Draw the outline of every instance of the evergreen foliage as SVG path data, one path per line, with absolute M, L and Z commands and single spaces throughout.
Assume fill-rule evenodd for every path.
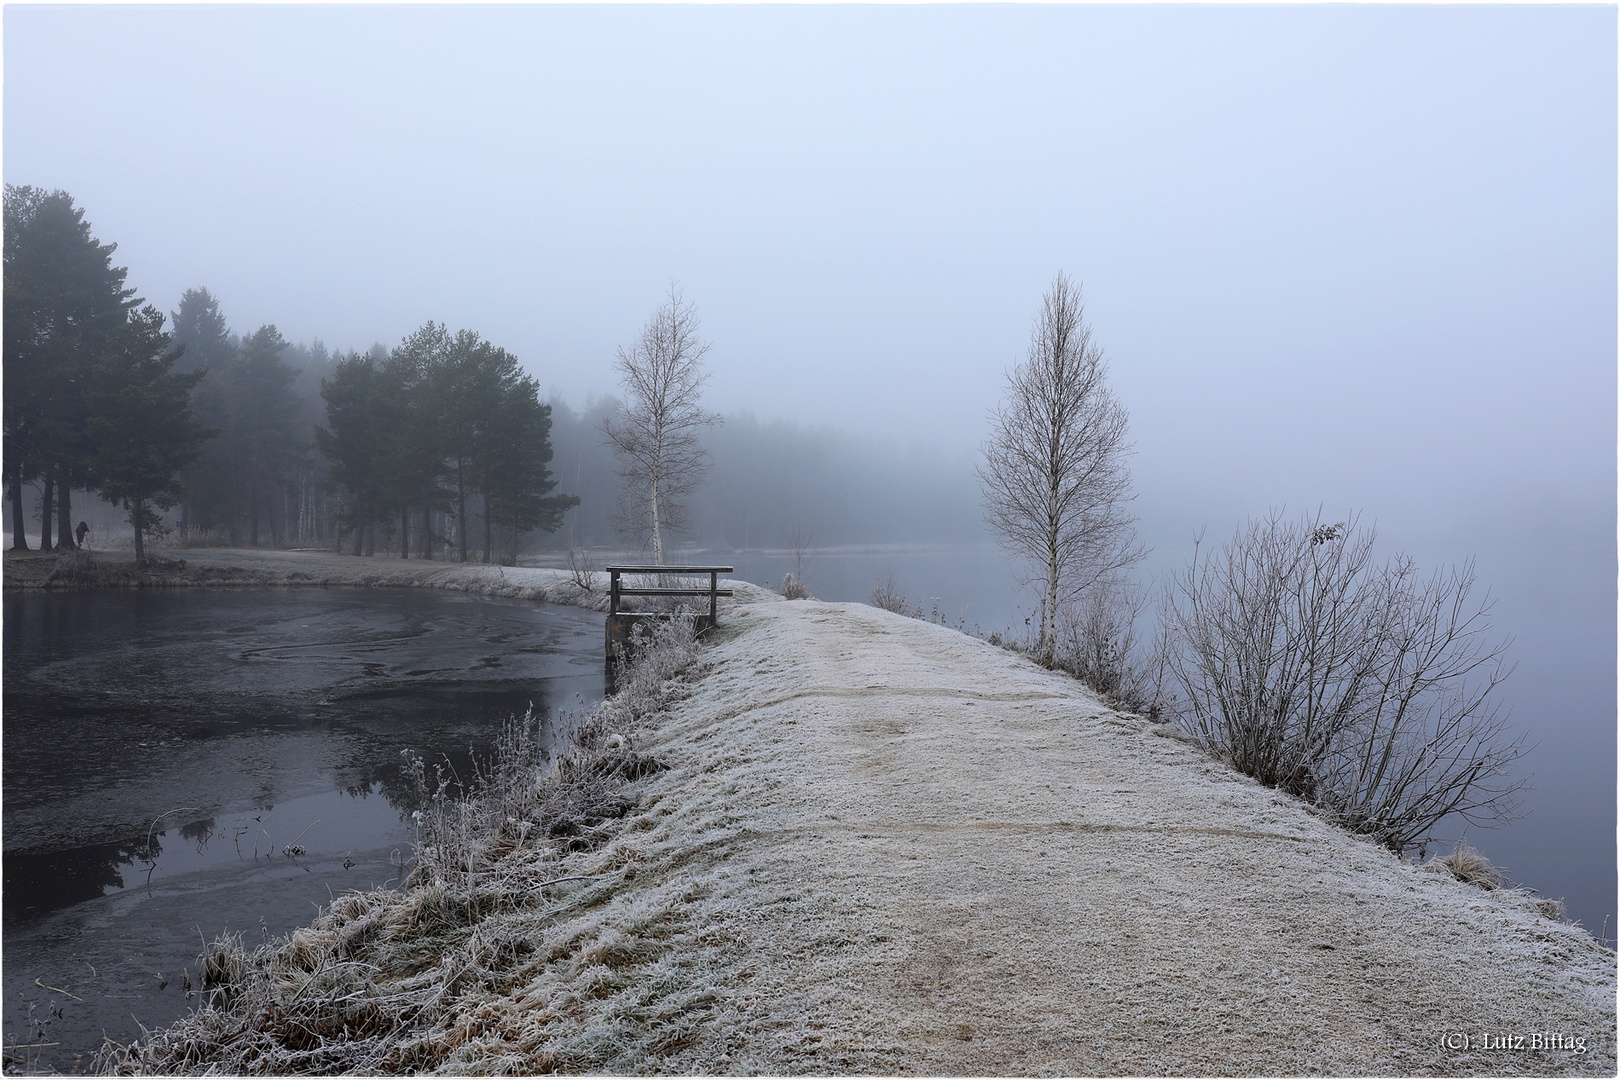
M 339 363 L 332 378 L 321 383 L 329 422 L 316 433 L 318 446 L 331 463 L 332 480 L 343 494 L 342 524 L 355 532 L 355 551 L 361 550 L 361 532 L 397 518 L 401 554 L 408 557 L 413 529 L 420 538 L 422 554 L 430 555 L 436 536 L 426 525 L 435 511 L 450 511 L 460 561 L 467 561 L 474 546 L 470 538 L 482 531 L 484 561 L 495 561 L 494 529 L 500 527 L 514 533 L 556 529 L 578 496 L 549 494 L 557 485 L 550 472 L 550 406 L 540 401 L 536 381 L 522 374 L 516 357 L 466 329 L 452 335 L 444 325 L 428 322 L 384 357 L 352 355 Z
M 5 474 L 14 516 L 14 546 L 23 547 L 22 485 L 38 478 L 43 481 L 41 548 L 72 548 L 70 491 L 93 482 L 85 393 L 94 367 L 119 348 L 138 298 L 125 285 L 126 269 L 111 265 L 115 244 L 102 244 L 93 237 L 83 212 L 66 192 L 6 185 L 4 196 L 4 384 Z
M 88 441 L 94 448 L 90 461 L 102 498 L 127 506 L 134 531 L 137 566 L 145 564 L 144 539 L 163 527 L 152 507 L 167 509 L 175 505 L 179 492 L 178 471 L 200 454 L 203 443 L 217 433 L 192 421 L 189 403 L 190 389 L 204 376 L 202 371 L 181 372 L 174 369 L 180 350 L 169 351 L 170 337 L 163 332 L 163 314 L 149 304 L 131 316 L 120 346 L 93 368 L 86 395 Z

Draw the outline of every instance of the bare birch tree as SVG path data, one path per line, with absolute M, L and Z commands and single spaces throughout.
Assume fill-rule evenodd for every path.
M 1007 396 L 991 415 L 991 438 L 984 448 L 985 464 L 978 470 L 989 520 L 1007 547 L 1036 569 L 1028 580 L 1043 584 L 1037 658 L 1047 667 L 1053 666 L 1058 610 L 1142 557 L 1126 505 L 1133 498 L 1124 459 L 1131 449 L 1125 440 L 1129 416 L 1108 387 L 1102 349 L 1093 342 L 1080 289 L 1060 272 L 1044 298 L 1025 361 L 1008 372 Z
M 627 399 L 621 417 L 605 417 L 602 428 L 620 461 L 621 525 L 639 539 L 651 541 L 655 564 L 664 565 L 663 533 L 679 531 L 685 524 L 685 499 L 707 470 L 710 457 L 698 438 L 701 428 L 721 421 L 700 407 L 699 400 L 707 376 L 700 363 L 710 346 L 699 338 L 699 323 L 694 307 L 684 301 L 678 288 L 672 284 L 668 300 L 651 316 L 633 347 L 618 350 L 617 367 Z

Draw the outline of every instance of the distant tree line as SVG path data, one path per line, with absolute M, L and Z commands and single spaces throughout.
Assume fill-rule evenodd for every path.
M 111 265 L 116 245 L 99 243 L 68 193 L 7 185 L 4 206 L 4 477 L 15 549 L 27 550 L 25 488 L 39 488 L 39 548 L 46 550 L 75 548 L 73 491 L 93 491 L 127 509 L 142 563 L 147 539 L 168 529 L 158 511 L 179 508 L 178 524 L 192 542 L 343 545 L 368 553 L 397 544 L 400 556 L 495 559 L 498 534 L 511 562 L 521 534 L 556 528 L 578 496 L 552 494 L 550 408 L 513 356 L 469 331 L 453 334 L 431 321 L 394 348 L 333 357 L 322 344 L 292 345 L 270 324 L 243 338 L 231 332 L 216 298 L 203 288 L 186 291 L 166 333 L 163 314 L 124 285 L 128 270 Z
M 208 288 L 187 289 L 168 318 L 136 298 L 70 195 L 7 187 L 5 233 L 5 486 L 14 548 L 27 548 L 36 523 L 40 548 L 74 548 L 75 494 L 104 494 L 140 518 L 139 542 L 168 530 L 182 544 L 316 547 L 407 556 L 511 562 L 553 528 L 556 546 L 605 549 L 650 539 L 650 501 L 629 500 L 607 431 L 633 431 L 638 398 L 599 397 L 575 409 L 522 373 L 514 356 L 474 334 L 429 322 L 395 347 L 332 353 L 322 342 L 292 343 L 272 323 L 238 334 Z M 736 414 L 720 426 L 705 414 L 702 442 L 682 446 L 676 465 L 713 462 L 701 486 L 687 470 L 659 468 L 661 526 L 679 541 L 730 550 L 787 547 L 797 525 L 823 545 L 983 539 L 969 466 L 877 440 Z M 692 312 L 674 296 L 625 353 L 646 362 L 702 353 L 678 333 Z M 146 380 L 140 393 L 119 380 Z

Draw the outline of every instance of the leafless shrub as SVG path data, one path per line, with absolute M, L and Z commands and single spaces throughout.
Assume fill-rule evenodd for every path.
M 1054 654 L 1055 666 L 1073 675 L 1104 696 L 1132 710 L 1156 716 L 1158 709 L 1151 661 L 1145 654 L 1135 625 L 1147 602 L 1143 591 L 1117 575 L 1097 582 L 1075 601 L 1062 606 L 1055 621 L 1056 643 Z
M 887 611 L 913 618 L 921 618 L 923 614 L 920 608 L 909 604 L 906 596 L 890 573 L 872 590 L 871 601 L 873 605 Z
M 1509 641 L 1490 642 L 1489 598 L 1473 599 L 1475 581 L 1471 563 L 1421 579 L 1412 560 L 1400 554 L 1379 565 L 1372 561 L 1374 534 L 1351 521 L 1326 526 L 1318 514 L 1290 524 L 1274 513 L 1236 535 L 1218 551 L 1196 551 L 1189 567 L 1169 581 L 1161 608 L 1165 677 L 1181 722 L 1199 741 L 1248 775 L 1319 804 L 1346 826 L 1398 850 L 1419 846 L 1439 820 L 1454 813 L 1470 823 L 1485 824 L 1513 815 L 1523 783 L 1506 776 L 1524 750 L 1523 738 L 1512 736 L 1493 693 L 1511 671 L 1503 658 Z
M 1043 299 L 1025 362 L 1008 372 L 1007 396 L 991 416 L 991 435 L 979 473 L 989 521 L 1007 547 L 1032 568 L 1028 582 L 1041 584 L 1042 605 L 1036 659 L 1049 668 L 1055 663 L 1057 613 L 1095 584 L 1140 560 L 1142 555 L 1126 505 L 1132 497 L 1126 467 L 1128 414 L 1108 388 L 1102 349 L 1091 338 L 1080 289 L 1060 273 Z
M 568 551 L 568 566 L 572 583 L 580 590 L 588 594 L 596 591 L 595 573 L 591 568 L 590 552 L 571 546 Z
M 805 598 L 809 596 L 808 589 L 803 584 L 805 580 L 803 564 L 812 542 L 812 534 L 799 519 L 795 518 L 789 540 L 789 548 L 793 564 L 792 577 L 805 591 L 802 597 L 787 597 L 791 599 Z
M 809 598 L 809 590 L 793 572 L 785 573 L 779 592 L 784 598 L 790 600 L 797 600 Z

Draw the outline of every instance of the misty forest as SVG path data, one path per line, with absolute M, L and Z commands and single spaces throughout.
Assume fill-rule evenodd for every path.
M 541 388 L 514 356 L 471 331 L 429 322 L 397 344 L 335 354 L 322 342 L 288 343 L 273 324 L 238 332 L 206 286 L 187 290 L 168 317 L 140 299 L 68 193 L 6 189 L 7 324 L 30 333 L 8 331 L 5 408 L 6 490 L 13 549 L 72 550 L 78 521 L 107 515 L 85 502 L 102 499 L 122 507 L 125 543 L 177 546 L 323 547 L 362 555 L 515 564 L 521 552 L 546 548 L 615 550 L 651 539 L 621 500 L 614 450 L 604 433 L 623 407 L 612 395 L 571 405 Z M 981 537 L 970 476 L 887 443 L 738 414 L 708 428 L 701 452 L 712 464 L 704 485 L 672 499 L 683 542 L 727 549 L 788 548 L 798 529 L 822 545 L 968 540 Z M 114 450 L 120 437 L 138 445 Z

